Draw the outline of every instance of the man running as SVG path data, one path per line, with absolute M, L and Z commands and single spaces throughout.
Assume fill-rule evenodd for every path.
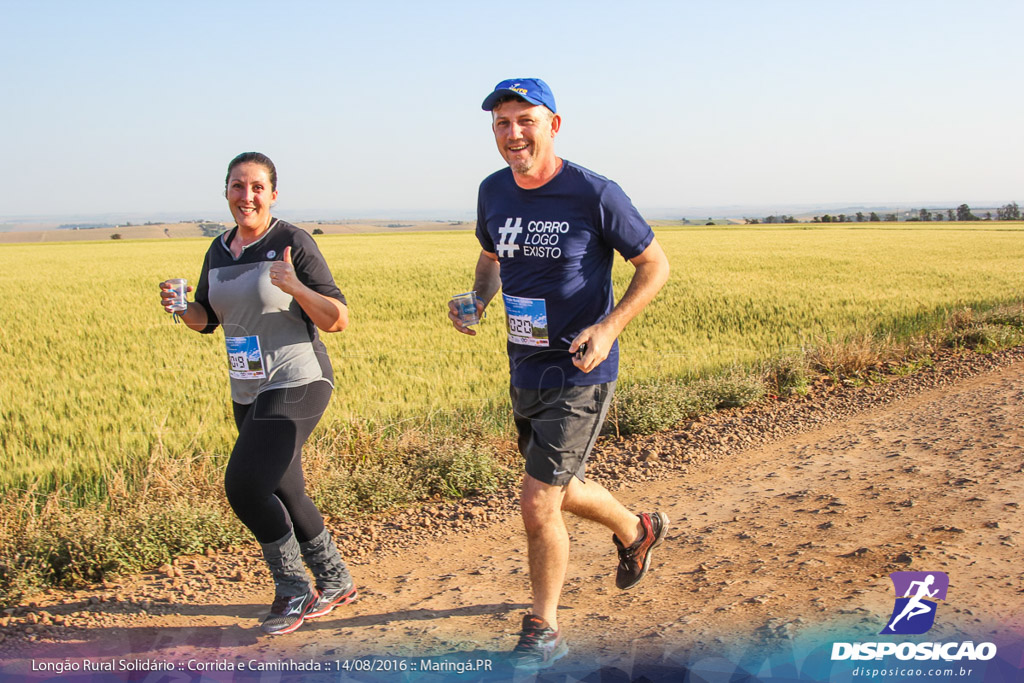
M 640 582 L 650 566 L 652 549 L 663 541 L 669 519 L 661 512 L 633 514 L 597 482 L 584 480 L 585 464 L 607 413 L 618 377 L 618 337 L 627 324 L 652 300 L 668 278 L 669 264 L 652 231 L 617 184 L 556 155 L 552 144 L 562 124 L 549 86 L 538 78 L 502 80 L 481 106 L 491 113 L 496 146 L 509 166 L 485 178 L 479 189 L 476 235 L 483 249 L 476 263 L 474 285 L 480 314 L 501 287 L 506 311 L 512 407 L 525 469 L 521 491 L 521 512 L 527 536 L 533 611 L 525 616 L 513 659 L 523 668 L 545 668 L 568 652 L 557 622 L 557 609 L 568 562 L 569 541 L 562 511 L 601 523 L 612 531 L 619 558 L 615 585 L 626 590 Z M 636 268 L 631 281 L 619 304 L 614 303 L 611 273 L 616 250 Z M 477 334 L 462 323 L 453 305 L 448 314 L 458 332 Z

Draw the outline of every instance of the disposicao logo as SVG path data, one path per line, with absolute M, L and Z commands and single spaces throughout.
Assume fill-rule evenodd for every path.
M 919 635 L 927 632 L 934 625 L 938 600 L 945 600 L 949 585 L 949 578 L 944 572 L 892 572 L 890 576 L 897 596 L 890 617 L 880 635 Z M 831 660 L 880 660 L 893 655 L 900 660 L 986 661 L 997 655 L 997 646 L 989 642 L 975 643 L 971 641 L 959 642 L 879 642 L 833 643 Z
M 892 613 L 885 628 L 879 634 L 919 635 L 926 632 L 933 626 L 937 610 L 937 600 L 946 600 L 949 583 L 948 575 L 943 572 L 894 572 L 889 575 L 895 590 L 896 597 Z

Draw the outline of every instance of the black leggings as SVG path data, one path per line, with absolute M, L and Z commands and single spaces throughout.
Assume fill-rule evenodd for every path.
M 326 409 L 332 391 L 330 383 L 318 381 L 303 386 L 272 390 L 259 394 L 252 405 L 233 404 L 234 416 L 239 434 L 225 472 L 225 491 L 229 502 L 236 515 L 253 533 L 260 543 L 270 543 L 281 539 L 293 528 L 299 542 L 310 541 L 325 529 L 322 516 L 306 493 L 301 462 L 301 449 Z

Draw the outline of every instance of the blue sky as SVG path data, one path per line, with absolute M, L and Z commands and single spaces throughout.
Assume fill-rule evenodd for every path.
M 0 218 L 134 212 L 229 219 L 222 195 L 225 165 L 238 151 L 259 150 L 274 158 L 280 173 L 278 215 L 473 215 L 478 181 L 501 165 L 480 100 L 504 77 L 539 76 L 551 85 L 564 120 L 557 153 L 618 181 L 647 215 L 689 207 L 1022 201 L 1024 2 L 1015 1 L 803 1 L 547 2 L 487 3 L 469 1 L 283 2 L 137 2 L 0 0 L 0 125 Z

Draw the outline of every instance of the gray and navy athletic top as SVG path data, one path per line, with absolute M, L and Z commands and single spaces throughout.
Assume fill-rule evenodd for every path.
M 315 242 L 309 234 L 293 225 L 275 218 L 260 239 L 244 247 L 239 258 L 235 259 L 229 248 L 238 231 L 237 227 L 216 238 L 208 249 L 195 293 L 195 301 L 206 309 L 209 323 L 201 332 L 210 334 L 219 326 L 223 328 L 227 347 L 232 401 L 250 405 L 262 391 L 303 385 L 325 380 L 333 386 L 333 371 L 326 351 L 315 325 L 295 300 L 270 282 L 269 271 L 272 262 L 282 260 L 285 247 L 291 246 L 291 258 L 298 279 L 316 293 L 346 302 Z

